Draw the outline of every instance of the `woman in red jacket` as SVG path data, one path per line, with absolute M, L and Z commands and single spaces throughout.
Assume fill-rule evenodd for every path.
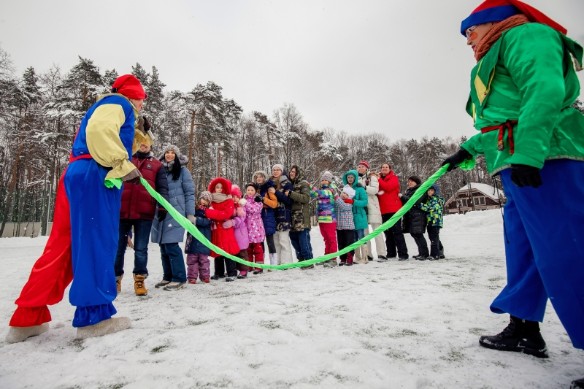
M 402 203 L 398 195 L 400 191 L 400 186 L 398 178 L 391 169 L 391 167 L 388 163 L 384 163 L 381 167 L 379 182 L 379 189 L 378 196 L 383 223 L 390 219 L 401 207 Z M 400 220 L 384 232 L 387 250 L 387 257 L 392 258 L 399 257 L 399 260 L 406 260 L 409 258 L 407 248 L 403 234 Z
M 206 217 L 214 222 L 212 226 L 212 243 L 230 254 L 235 255 L 239 253 L 240 249 L 235 239 L 232 219 L 234 215 L 234 203 L 230 195 L 231 191 L 231 182 L 225 178 L 219 177 L 212 180 L 208 187 L 208 191 L 212 193 L 212 200 L 211 207 L 205 211 Z M 236 263 L 230 259 L 213 252 L 210 253 L 214 258 L 215 271 L 211 279 L 216 280 L 225 277 L 225 270 L 227 270 L 227 276 L 226 281 L 234 281 L 237 275 Z

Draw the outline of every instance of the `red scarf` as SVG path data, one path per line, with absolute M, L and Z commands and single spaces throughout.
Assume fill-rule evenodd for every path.
M 479 42 L 476 47 L 475 54 L 475 58 L 477 62 L 488 52 L 491 47 L 500 37 L 504 32 L 512 28 L 529 22 L 528 18 L 524 14 L 519 14 L 510 17 L 498 23 L 494 23 L 491 28 Z

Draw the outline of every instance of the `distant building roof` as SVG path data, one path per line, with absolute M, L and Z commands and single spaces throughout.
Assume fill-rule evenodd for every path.
M 465 192 L 469 190 L 469 184 L 471 189 L 475 189 L 483 193 L 484 195 L 489 197 L 494 200 L 498 201 L 500 197 L 506 198 L 503 189 L 499 189 L 487 184 L 481 183 L 470 183 L 461 188 L 456 192 Z

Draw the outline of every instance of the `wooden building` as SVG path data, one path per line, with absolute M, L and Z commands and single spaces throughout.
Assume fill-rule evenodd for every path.
M 504 192 L 500 189 L 494 187 L 487 184 L 479 183 L 470 183 L 461 188 L 450 198 L 446 202 L 444 212 L 447 213 L 464 213 L 475 210 L 482 210 L 499 208 L 505 204 L 506 198 Z

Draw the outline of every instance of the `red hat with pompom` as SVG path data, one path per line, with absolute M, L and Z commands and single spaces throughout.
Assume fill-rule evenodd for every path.
M 147 95 L 143 87 L 138 78 L 131 74 L 127 74 L 118 77 L 112 85 L 112 93 L 117 93 L 121 94 L 130 99 L 139 100 L 147 99 Z

